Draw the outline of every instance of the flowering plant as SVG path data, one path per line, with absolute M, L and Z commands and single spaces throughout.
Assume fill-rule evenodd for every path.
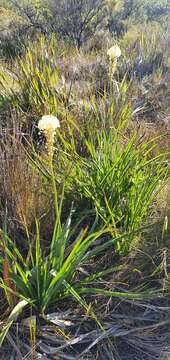
M 52 160 L 54 148 L 53 148 L 56 129 L 60 127 L 60 123 L 57 117 L 56 117 L 52 115 L 45 115 L 43 116 L 42 117 L 40 121 L 39 119 L 38 126 L 39 130 L 43 132 L 45 136 L 47 141 L 47 145 L 48 155 L 51 160 Z

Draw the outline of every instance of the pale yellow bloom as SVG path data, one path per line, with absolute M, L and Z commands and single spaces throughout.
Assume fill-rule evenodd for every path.
M 60 127 L 60 123 L 57 117 L 56 117 L 52 115 L 46 115 L 42 116 L 41 120 L 39 120 L 38 125 L 39 130 L 43 132 L 46 138 L 47 142 L 47 149 L 50 160 L 52 160 L 53 156 L 54 149 L 53 144 L 54 146 L 54 141 L 55 137 L 56 129 Z
M 112 78 L 115 72 L 117 65 L 118 58 L 121 56 L 121 51 L 118 45 L 116 45 L 112 46 L 112 47 L 108 49 L 107 54 L 109 58 L 109 75 L 110 79 Z
M 46 131 L 51 130 L 49 131 L 54 131 L 58 128 L 60 127 L 60 123 L 57 117 L 56 117 L 52 115 L 43 115 L 41 119 L 38 124 L 38 128 L 42 131 Z
M 121 50 L 118 45 L 116 45 L 112 46 L 112 47 L 108 49 L 107 54 L 110 60 L 112 61 L 119 58 L 121 55 Z

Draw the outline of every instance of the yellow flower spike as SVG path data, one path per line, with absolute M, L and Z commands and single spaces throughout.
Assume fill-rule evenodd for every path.
M 119 58 L 121 55 L 121 50 L 119 46 L 117 45 L 116 45 L 112 46 L 112 47 L 108 49 L 107 54 L 109 58 L 110 61 L 112 61 Z
M 110 48 L 109 48 L 107 52 L 107 57 L 108 55 L 110 63 L 109 70 L 109 76 L 111 79 L 116 69 L 117 63 L 118 58 L 121 56 L 121 50 L 118 45 L 115 45 Z
M 53 148 L 56 129 L 60 127 L 60 123 L 57 117 L 56 117 L 52 115 L 45 115 L 43 116 L 42 117 L 40 121 L 39 119 L 38 126 L 39 130 L 43 132 L 45 136 L 47 141 L 47 145 L 48 155 L 51 161 L 53 157 L 54 148 Z

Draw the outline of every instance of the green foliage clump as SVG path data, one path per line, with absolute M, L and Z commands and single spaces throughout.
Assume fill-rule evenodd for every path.
M 84 211 L 87 215 L 96 211 L 104 224 L 108 226 L 112 224 L 112 230 L 115 235 L 126 233 L 132 234 L 116 246 L 119 252 L 126 253 L 133 246 L 136 239 L 133 232 L 148 223 L 149 218 L 151 219 L 155 211 L 153 204 L 157 194 L 166 177 L 167 167 L 165 160 L 164 155 L 152 156 L 152 153 L 155 147 L 154 140 L 140 144 L 140 140 L 136 133 L 129 140 L 123 137 L 118 130 L 99 130 L 93 131 L 91 128 L 89 136 L 83 138 L 85 156 L 79 155 L 75 150 L 71 156 L 71 149 L 68 145 L 68 156 L 73 158 L 71 169 L 72 176 L 70 180 L 74 190 L 70 190 L 76 195 L 76 202 L 81 204 L 79 211 Z

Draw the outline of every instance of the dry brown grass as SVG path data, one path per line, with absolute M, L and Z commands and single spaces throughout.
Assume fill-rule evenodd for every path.
M 0 144 L 0 200 L 1 207 L 0 214 L 1 225 L 3 224 L 5 212 L 8 212 L 8 220 L 11 232 L 17 229 L 26 229 L 29 231 L 33 230 L 35 222 L 35 218 L 43 220 L 44 228 L 48 223 L 47 218 L 51 212 L 50 198 L 48 190 L 45 185 L 41 176 L 33 169 L 28 160 L 22 143 L 21 134 L 14 131 L 6 131 L 1 133 Z

